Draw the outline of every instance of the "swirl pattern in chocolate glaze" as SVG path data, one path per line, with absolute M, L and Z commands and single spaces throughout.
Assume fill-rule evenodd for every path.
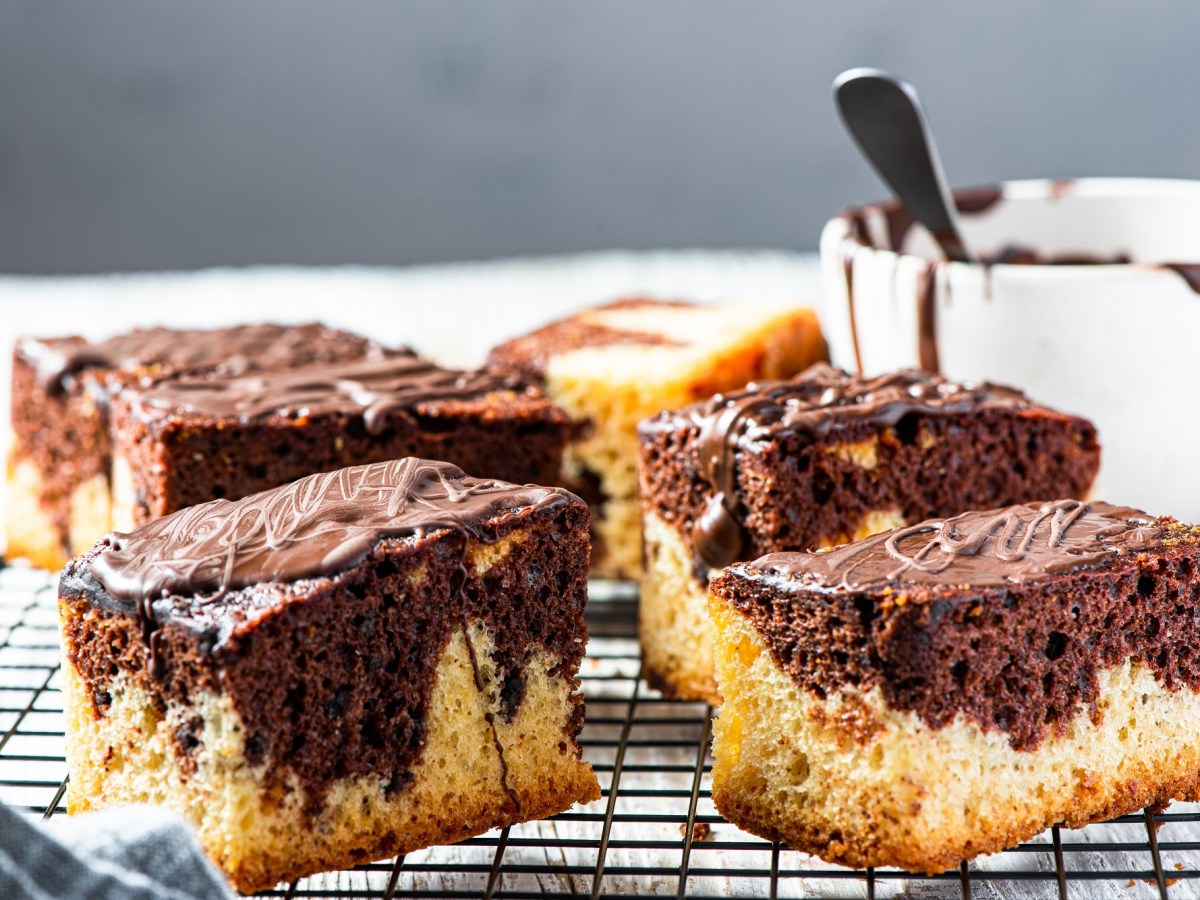
M 162 382 L 142 392 L 147 407 L 171 410 L 179 409 L 211 416 L 244 420 L 274 415 L 288 416 L 346 412 L 362 415 L 368 433 L 378 434 L 387 428 L 390 413 L 429 402 L 480 398 L 497 391 L 531 392 L 529 385 L 517 376 L 504 376 L 481 371 L 461 371 L 442 368 L 418 357 L 406 355 L 251 374 L 233 378 L 181 377 Z
M 192 595 L 212 591 L 219 594 L 265 582 L 283 582 L 336 573 L 360 562 L 378 540 L 452 529 L 479 537 L 485 523 L 573 500 L 566 490 L 468 477 L 451 464 L 410 458 L 313 475 L 284 486 L 235 501 L 218 500 L 182 510 L 127 533 L 110 533 L 105 539 L 108 545 L 91 560 L 92 575 L 113 597 L 135 602 L 144 615 L 153 599 L 167 595 Z
M 21 342 L 21 351 L 35 362 L 39 382 L 46 390 L 62 390 L 69 378 L 88 368 L 131 370 L 151 364 L 173 371 L 212 370 L 234 375 L 252 371 L 288 367 L 316 361 L 328 361 L 353 355 L 376 357 L 383 353 L 382 347 L 368 339 L 313 323 L 291 326 L 268 323 L 259 323 L 204 330 L 179 330 L 160 327 L 133 330 L 98 343 L 91 343 L 81 339 L 50 342 L 27 339 Z
M 1026 581 L 1097 566 L 1112 558 L 1161 546 L 1169 533 L 1164 524 L 1139 510 L 1102 503 L 1061 500 L 965 513 L 879 534 L 861 541 L 813 553 L 772 553 L 746 565 L 749 571 L 797 580 L 807 589 L 873 592 L 904 585 L 950 585 L 993 586 Z
M 752 384 L 742 391 L 721 395 L 677 413 L 666 413 L 656 421 L 669 426 L 685 415 L 699 430 L 700 471 L 713 491 L 693 530 L 693 543 L 700 558 L 711 568 L 721 568 L 738 560 L 744 540 L 737 517 L 736 450 L 783 434 L 801 432 L 820 439 L 839 428 L 865 422 L 880 426 L 893 426 L 909 413 L 932 415 L 957 415 L 990 409 L 1020 410 L 1034 406 L 1019 390 L 988 383 L 956 383 L 937 375 L 913 369 L 871 378 L 853 376 L 821 362 L 790 380 Z M 654 421 L 643 427 L 654 428 Z

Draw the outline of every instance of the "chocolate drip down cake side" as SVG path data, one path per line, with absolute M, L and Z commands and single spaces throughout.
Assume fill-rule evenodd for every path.
M 1195 650 L 1195 624 L 1200 612 L 1200 529 L 1103 503 L 1060 501 L 963 514 L 899 529 L 821 553 L 777 553 L 730 567 L 712 583 L 718 678 L 724 702 L 715 725 L 713 799 L 724 817 L 754 833 L 851 866 L 890 866 L 932 873 L 1021 842 L 1060 822 L 1072 828 L 1180 799 L 1200 800 L 1200 669 Z
M 65 568 L 59 584 L 69 782 L 66 801 L 71 813 L 128 801 L 162 803 L 179 810 L 196 828 L 207 851 L 242 891 L 262 890 L 278 882 L 461 839 L 599 798 L 598 785 L 576 742 L 585 711 L 576 676 L 585 645 L 588 515 L 585 503 L 564 490 L 473 478 L 447 463 L 405 459 L 320 474 L 237 501 L 214 501 L 175 513 L 127 534 L 114 533 Z
M 717 702 L 707 601 L 708 581 L 727 565 L 779 550 L 804 550 L 841 543 L 923 519 L 1050 496 L 1085 497 L 1099 468 L 1100 450 L 1094 426 L 1085 419 L 1052 411 L 1013 389 L 997 385 L 957 383 L 916 370 L 860 379 L 821 363 L 788 381 L 765 382 L 644 421 L 640 427 L 640 479 L 646 564 L 642 587 L 639 630 L 646 674 L 651 683 L 673 696 Z
M 23 557 L 43 568 L 59 569 L 71 555 L 85 553 L 111 526 L 110 468 L 111 456 L 108 405 L 111 394 L 123 383 L 156 381 L 180 373 L 243 374 L 268 369 L 378 357 L 388 352 L 367 338 L 312 323 L 292 326 L 256 324 L 206 330 L 138 329 L 95 344 L 79 337 L 18 339 L 13 352 L 12 401 L 13 441 L 8 460 L 5 523 L 8 559 Z

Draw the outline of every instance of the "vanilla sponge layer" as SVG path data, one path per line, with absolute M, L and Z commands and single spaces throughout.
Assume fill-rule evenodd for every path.
M 554 674 L 556 661 L 535 653 L 522 668 L 527 690 L 512 723 L 500 716 L 499 682 L 491 662 L 492 643 L 482 625 L 455 633 L 440 661 L 428 715 L 425 744 L 408 784 L 389 795 L 384 777 L 369 775 L 335 781 L 314 819 L 304 813 L 308 796 L 294 776 L 268 791 L 264 765 L 251 766 L 245 758 L 245 730 L 229 698 L 211 691 L 200 692 L 188 706 L 170 701 L 161 715 L 148 695 L 122 673 L 110 683 L 111 707 L 100 716 L 72 664 L 64 662 L 67 759 L 71 775 L 66 800 L 71 813 L 112 805 L 143 802 L 164 804 L 177 810 L 194 825 L 207 852 L 241 891 L 254 892 L 297 877 L 463 839 L 497 827 L 550 815 L 600 796 L 596 778 L 564 731 L 574 710 L 575 681 Z M 202 744 L 192 757 L 194 772 L 177 757 L 170 738 L 176 725 L 196 715 L 203 719 Z M 473 647 L 484 689 L 478 691 L 467 640 Z M 519 801 L 515 811 L 508 791 Z
M 595 477 L 605 498 L 599 510 L 592 510 L 599 547 L 593 561 L 593 575 L 614 578 L 639 578 L 641 571 L 641 541 L 637 488 L 637 424 L 641 419 L 738 387 L 756 379 L 788 377 L 827 355 L 814 314 L 805 308 L 742 304 L 686 305 L 649 305 L 593 310 L 580 314 L 577 319 L 600 327 L 652 336 L 658 343 L 622 342 L 581 348 L 551 355 L 544 374 L 547 392 L 573 419 L 587 424 L 580 436 L 567 445 L 563 466 L 568 477 Z
M 642 520 L 646 565 L 641 586 L 639 606 L 639 633 L 645 674 L 650 684 L 669 696 L 718 704 L 722 700 L 717 685 L 714 663 L 712 622 L 709 613 L 708 584 L 721 570 L 709 569 L 703 583 L 698 581 L 694 570 L 692 538 L 648 510 Z M 871 512 L 850 535 L 818 541 L 818 547 L 866 537 L 907 523 L 898 510 Z
M 1101 688 L 1095 716 L 1083 708 L 1061 734 L 1052 734 L 1031 751 L 1015 751 L 1002 731 L 985 731 L 961 715 L 943 728 L 930 728 L 915 713 L 890 709 L 879 690 L 838 689 L 823 700 L 797 686 L 776 664 L 751 621 L 720 599 L 712 597 L 717 674 L 724 703 L 714 726 L 713 800 L 724 817 L 753 833 L 849 866 L 896 866 L 914 871 L 939 872 L 975 856 L 1012 846 L 1059 822 L 1073 828 L 1176 799 L 1200 799 L 1200 695 L 1187 689 L 1168 691 L 1145 667 L 1131 662 L 1098 673 Z
M 77 485 L 70 494 L 67 534 L 57 525 L 46 508 L 44 483 L 40 469 L 30 459 L 10 458 L 7 474 L 5 517 L 6 559 L 24 558 L 41 569 L 56 570 L 65 565 L 71 555 L 82 555 L 111 529 L 111 511 L 108 481 L 103 475 L 97 475 Z

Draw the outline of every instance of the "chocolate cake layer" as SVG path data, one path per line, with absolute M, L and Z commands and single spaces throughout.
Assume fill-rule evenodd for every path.
M 570 423 L 565 414 L 549 403 L 539 389 L 518 378 L 444 369 L 410 355 L 232 377 L 181 376 L 148 386 L 128 385 L 112 400 L 116 455 L 128 468 L 133 497 L 116 497 L 118 508 L 128 502 L 131 522 L 137 525 L 181 508 L 218 497 L 237 498 L 287 482 L 312 472 L 409 456 L 446 459 L 475 472 L 518 483 L 555 483 Z
M 872 511 L 896 508 L 910 522 L 945 510 L 1014 502 L 1041 494 L 1083 494 L 1096 476 L 1100 451 L 1094 426 L 1082 418 L 1060 414 L 1032 402 L 1016 389 L 990 384 L 960 384 L 913 369 L 869 379 L 856 378 L 822 363 L 788 381 L 766 382 L 645 421 L 640 428 L 643 507 L 691 536 L 698 572 L 781 549 L 805 548 L 853 531 Z
M 587 510 L 582 501 L 565 491 L 468 477 L 450 464 L 406 459 L 318 475 L 237 502 L 216 501 L 177 513 L 128 534 L 114 534 L 63 570 L 59 596 L 67 606 L 82 605 L 96 614 L 64 616 L 66 653 L 102 716 L 113 679 L 121 673 L 161 703 L 187 703 L 189 696 L 214 684 L 231 700 L 246 730 L 246 751 L 281 791 L 289 778 L 299 779 L 310 807 L 318 806 L 331 783 L 350 776 L 376 772 L 398 791 L 420 755 L 434 673 L 452 634 L 483 622 L 496 646 L 492 657 L 505 717 L 511 719 L 523 700 L 522 663 L 541 649 L 573 674 L 581 658 L 587 563 Z M 467 544 L 504 544 L 506 556 L 483 570 L 465 561 Z M 175 741 L 185 753 L 208 737 L 181 727 Z M 576 698 L 577 712 L 569 739 L 582 727 L 582 698 Z
M 970 513 L 892 531 L 825 552 L 772 554 L 731 568 L 712 582 L 712 592 L 748 618 L 764 639 L 777 665 L 800 687 L 822 698 L 848 686 L 863 692 L 878 686 L 890 708 L 914 712 L 930 727 L 941 728 L 961 714 L 984 729 L 1004 732 L 1014 750 L 1028 750 L 1067 727 L 1082 707 L 1097 714 L 1098 673 L 1130 661 L 1146 666 L 1167 690 L 1200 689 L 1200 665 L 1195 656 L 1192 637 L 1200 604 L 1200 529 L 1109 504 L 1068 500 Z

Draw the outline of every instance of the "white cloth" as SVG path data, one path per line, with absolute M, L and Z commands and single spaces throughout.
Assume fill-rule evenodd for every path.
M 91 900 L 232 900 L 233 895 L 222 876 L 202 852 L 189 826 L 168 810 L 146 806 L 132 806 L 52 821 L 52 827 L 36 824 L 0 804 L 0 896 L 8 900 L 62 900 L 80 898 Z

